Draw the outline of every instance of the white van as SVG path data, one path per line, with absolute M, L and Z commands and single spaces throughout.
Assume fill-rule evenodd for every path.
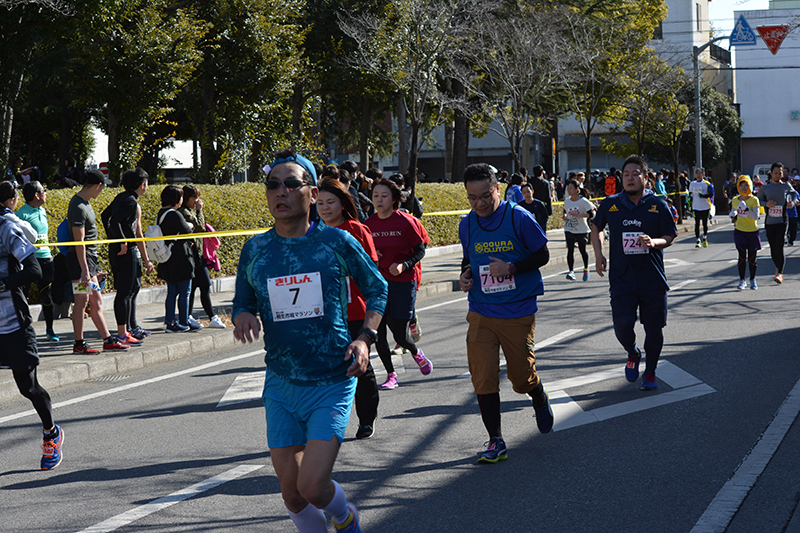
M 760 177 L 761 181 L 765 183 L 769 180 L 769 176 L 771 164 L 759 164 L 755 166 L 751 178 L 754 179 L 757 174 Z

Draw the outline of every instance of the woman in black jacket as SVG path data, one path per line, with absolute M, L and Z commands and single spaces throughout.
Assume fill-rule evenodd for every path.
M 171 249 L 171 257 L 165 262 L 159 263 L 157 269 L 158 277 L 166 281 L 168 287 L 165 313 L 166 333 L 184 332 L 196 329 L 191 327 L 188 320 L 189 315 L 188 308 L 190 291 L 195 269 L 194 259 L 190 239 L 174 240 L 165 242 Z M 157 216 L 157 223 L 161 228 L 163 235 L 177 235 L 193 233 L 193 229 L 177 209 L 182 206 L 183 192 L 181 188 L 171 185 L 164 188 L 161 195 L 162 207 Z M 175 317 L 175 303 L 177 297 L 179 315 L 177 321 Z

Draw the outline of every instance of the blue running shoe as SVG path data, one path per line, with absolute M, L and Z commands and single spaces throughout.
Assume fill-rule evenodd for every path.
M 357 510 L 353 504 L 348 502 L 347 506 L 349 510 L 348 516 L 343 524 L 339 524 L 334 520 L 332 520 L 334 527 L 337 532 L 352 533 L 361 533 L 360 522 Z
M 751 279 L 750 282 L 750 286 L 751 290 L 756 290 L 758 289 L 758 285 L 757 284 L 756 279 Z
M 59 336 L 51 329 L 50 329 L 48 330 L 47 331 L 47 336 L 49 341 L 54 342 L 59 342 L 60 340 Z
M 552 430 L 554 422 L 554 418 L 546 389 L 543 386 L 544 402 L 539 408 L 534 404 L 534 408 L 537 426 L 541 434 L 547 434 Z
M 501 460 L 507 459 L 507 448 L 505 443 L 500 437 L 493 437 L 486 444 L 486 449 L 480 456 L 478 460 L 480 462 L 490 463 L 494 464 Z
M 58 431 L 58 434 L 55 439 L 46 441 L 42 445 L 43 455 L 41 461 L 41 470 L 51 470 L 59 466 L 63 458 L 61 449 L 64 439 L 64 433 L 60 426 L 56 424 L 55 427 Z
M 639 366 L 641 358 L 641 351 L 637 346 L 638 357 L 634 359 L 629 357 L 626 366 L 625 371 L 625 375 L 626 379 L 630 382 L 636 382 L 639 376 Z
M 643 373 L 643 379 L 642 384 L 640 388 L 643 391 L 651 391 L 657 389 L 657 384 L 654 372 L 653 374 Z

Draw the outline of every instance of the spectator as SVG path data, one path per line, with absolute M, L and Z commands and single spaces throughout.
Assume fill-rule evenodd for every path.
M 104 341 L 103 351 L 124 351 L 129 349 L 130 345 L 118 341 L 110 332 L 106 324 L 102 307 L 102 297 L 98 277 L 103 274 L 98 265 L 97 254 L 97 245 L 87 243 L 97 240 L 98 236 L 95 213 L 90 203 L 90 199 L 96 199 L 105 187 L 105 176 L 98 170 L 92 170 L 87 173 L 83 187 L 70 201 L 67 215 L 68 225 L 73 241 L 78 242 L 87 241 L 85 245 L 70 246 L 67 255 L 67 267 L 74 290 L 74 305 L 72 315 L 74 338 L 73 353 L 87 355 L 99 354 L 98 350 L 90 348 L 84 339 L 84 314 L 87 304 L 90 303 L 90 317 Z
M 200 298 L 203 308 L 210 320 L 209 326 L 213 328 L 225 328 L 225 325 L 214 311 L 210 297 L 211 280 L 203 251 L 203 238 L 196 238 L 191 243 L 191 250 L 195 268 L 189 296 L 188 313 L 188 324 L 196 329 L 200 329 L 202 327 L 193 316 L 194 296 L 196 289 L 200 288 Z M 200 191 L 192 185 L 185 185 L 183 189 L 183 203 L 179 210 L 188 224 L 193 227 L 194 233 L 202 233 L 206 231 L 206 225 L 203 213 L 203 201 L 200 197 Z
M 529 183 L 533 186 L 534 196 L 545 204 L 548 212 L 548 216 L 552 215 L 552 206 L 550 186 L 550 182 L 542 177 L 544 170 L 540 164 L 533 167 L 533 176 L 529 179 Z
M 166 241 L 167 245 L 171 247 L 171 256 L 166 262 L 158 264 L 157 273 L 159 278 L 167 282 L 167 294 L 165 311 L 166 333 L 172 333 L 194 331 L 201 328 L 189 324 L 189 297 L 195 270 L 194 256 L 191 248 L 193 244 L 191 238 L 173 241 Z M 174 235 L 189 234 L 193 232 L 193 228 L 178 211 L 183 202 L 183 190 L 177 186 L 171 185 L 164 188 L 161 195 L 162 208 L 157 214 L 157 223 L 161 228 L 163 235 Z M 177 298 L 179 315 L 177 321 L 175 315 L 175 304 Z
M 532 185 L 529 182 L 521 186 L 521 193 L 523 197 L 523 201 L 518 204 L 532 214 L 543 231 L 546 234 L 549 215 L 548 215 L 546 205 L 542 202 L 534 197 L 534 193 Z
M 506 190 L 505 200 L 517 203 L 523 202 L 524 198 L 521 191 L 521 186 L 524 181 L 524 177 L 520 173 L 516 173 L 512 175 L 510 183 Z

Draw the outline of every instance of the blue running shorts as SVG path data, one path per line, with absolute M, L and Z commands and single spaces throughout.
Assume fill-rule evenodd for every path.
M 356 388 L 357 381 L 354 377 L 326 386 L 300 386 L 289 383 L 267 369 L 262 399 L 266 413 L 268 448 L 278 448 L 306 444 L 309 439 L 328 441 L 334 436 L 342 443 L 348 422 Z

